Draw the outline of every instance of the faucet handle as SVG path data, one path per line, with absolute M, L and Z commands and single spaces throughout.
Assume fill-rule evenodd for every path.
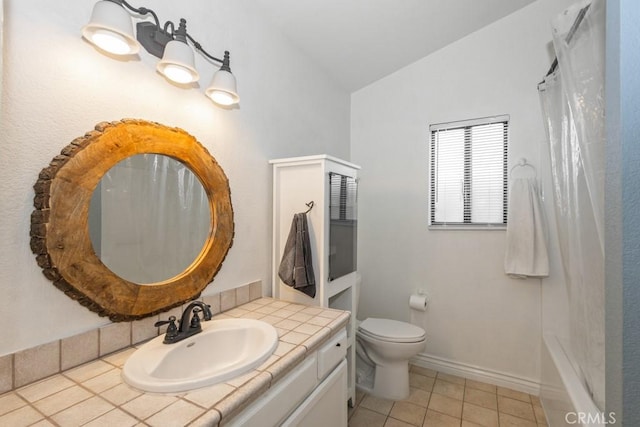
M 159 327 L 168 324 L 164 341 L 165 343 L 169 342 L 178 335 L 178 328 L 176 324 L 176 317 L 172 315 L 173 316 L 169 316 L 168 320 L 159 321 L 154 324 L 155 327 Z
M 201 320 L 200 321 L 199 313 L 203 311 L 203 310 L 197 307 L 192 311 L 193 315 L 190 322 L 190 328 L 201 328 L 200 324 Z
M 159 321 L 154 324 L 155 327 L 158 327 L 169 324 L 168 325 L 166 332 L 169 335 L 177 333 L 177 332 L 176 317 L 172 315 L 167 319 L 169 320 Z

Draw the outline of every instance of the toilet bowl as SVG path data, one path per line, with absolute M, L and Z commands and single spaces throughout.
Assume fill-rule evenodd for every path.
M 377 397 L 394 400 L 401 400 L 409 397 L 409 371 L 408 360 L 422 351 L 425 346 L 426 334 L 422 328 L 408 323 L 389 319 L 368 318 L 359 323 L 356 332 L 356 352 L 357 368 L 356 383 L 359 388 L 368 393 Z

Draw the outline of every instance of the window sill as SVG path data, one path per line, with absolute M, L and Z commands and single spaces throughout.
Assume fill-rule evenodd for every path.
M 429 230 L 440 231 L 450 230 L 452 231 L 465 230 L 482 231 L 506 231 L 507 225 L 483 225 L 477 224 L 479 225 L 429 225 L 428 228 Z

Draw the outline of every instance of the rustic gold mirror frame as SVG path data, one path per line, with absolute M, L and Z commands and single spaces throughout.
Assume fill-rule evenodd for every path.
M 97 124 L 95 129 L 74 140 L 41 171 L 35 186 L 34 210 L 31 216 L 31 248 L 44 274 L 59 289 L 82 305 L 102 316 L 107 316 L 113 321 L 135 320 L 156 314 L 198 297 L 218 271 L 233 241 L 234 229 L 233 216 L 228 179 L 216 161 L 196 139 L 183 130 L 141 120 L 126 119 L 118 122 L 105 122 Z M 165 281 L 143 286 L 121 278 L 104 265 L 95 253 L 89 236 L 88 215 L 92 195 L 103 175 L 118 162 L 133 155 L 151 153 L 169 156 L 185 164 L 200 179 L 208 198 L 211 213 L 209 235 L 200 253 L 189 267 L 177 276 Z

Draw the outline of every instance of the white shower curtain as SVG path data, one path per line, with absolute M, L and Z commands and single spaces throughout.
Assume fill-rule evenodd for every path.
M 569 299 L 570 339 L 569 347 L 575 367 L 597 404 L 604 410 L 604 244 L 603 239 L 604 207 L 604 70 L 605 0 L 594 0 L 593 2 L 581 1 L 559 16 L 553 23 L 553 40 L 559 67 L 538 86 L 550 147 L 557 232 Z M 589 6 L 583 19 L 579 19 L 580 11 Z

